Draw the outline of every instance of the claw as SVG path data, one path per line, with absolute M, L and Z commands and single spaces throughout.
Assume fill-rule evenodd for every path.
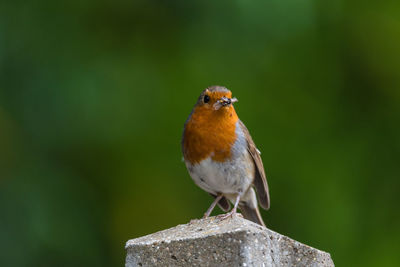
M 229 217 L 233 218 L 233 217 L 237 216 L 237 214 L 236 210 L 233 210 L 225 214 L 221 214 L 216 217 L 220 220 L 224 220 L 229 218 Z
M 236 199 L 233 209 L 229 212 L 225 214 L 218 215 L 217 218 L 221 220 L 224 220 L 230 217 L 233 218 L 235 216 L 237 216 L 237 209 L 240 199 L 240 194 L 238 194 L 236 198 Z

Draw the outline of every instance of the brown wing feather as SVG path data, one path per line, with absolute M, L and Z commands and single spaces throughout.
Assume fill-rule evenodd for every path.
M 248 146 L 248 150 L 252 157 L 254 161 L 256 169 L 254 183 L 260 204 L 260 206 L 267 210 L 268 210 L 270 206 L 270 202 L 269 191 L 264 168 L 262 160 L 259 153 L 249 132 L 245 125 L 239 119 L 239 124 L 245 135 L 247 140 Z

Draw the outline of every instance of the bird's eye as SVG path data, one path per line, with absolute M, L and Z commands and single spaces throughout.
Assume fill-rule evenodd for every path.
M 210 101 L 210 97 L 207 95 L 205 95 L 203 101 L 205 102 L 203 103 L 208 103 Z

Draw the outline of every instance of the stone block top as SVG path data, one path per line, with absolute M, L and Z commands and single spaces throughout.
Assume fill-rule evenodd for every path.
M 127 255 L 126 260 L 126 267 L 141 266 L 334 266 L 330 254 L 306 245 L 247 220 L 237 215 L 232 218 L 221 220 L 216 217 L 191 221 L 190 223 L 181 225 L 145 236 L 130 240 L 126 244 Z

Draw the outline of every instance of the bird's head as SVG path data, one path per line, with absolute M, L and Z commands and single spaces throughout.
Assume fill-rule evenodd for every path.
M 205 111 L 211 112 L 215 114 L 218 113 L 222 113 L 227 111 L 231 111 L 233 108 L 233 103 L 239 101 L 235 98 L 232 98 L 232 94 L 231 91 L 224 87 L 220 86 L 212 86 L 207 88 L 202 92 L 197 101 L 196 106 L 202 110 L 207 110 Z

